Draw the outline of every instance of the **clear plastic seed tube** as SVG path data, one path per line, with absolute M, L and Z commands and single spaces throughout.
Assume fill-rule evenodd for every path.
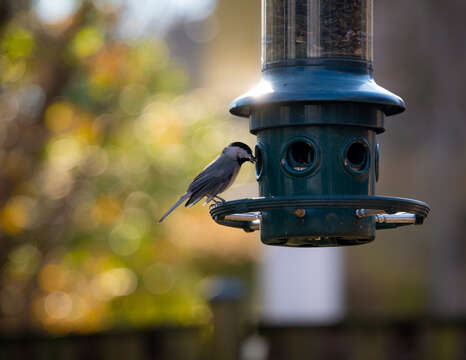
M 373 11 L 373 0 L 262 0 L 262 64 L 264 68 L 277 65 L 313 64 L 317 59 L 355 60 L 372 62 Z

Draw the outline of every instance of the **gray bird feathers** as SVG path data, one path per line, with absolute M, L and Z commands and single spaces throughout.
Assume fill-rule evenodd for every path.
M 180 197 L 180 198 L 165 214 L 159 219 L 159 223 L 161 222 L 182 203 L 191 195 L 188 191 L 187 193 L 186 193 Z
M 228 189 L 232 184 L 236 178 L 243 163 L 247 161 L 255 162 L 255 159 L 249 146 L 241 142 L 234 142 L 227 146 L 217 158 L 205 167 L 203 171 L 192 181 L 187 190 L 180 198 L 161 218 L 158 222 L 161 222 L 182 203 L 187 199 L 185 206 L 190 207 L 200 201 L 202 198 L 207 197 L 205 204 L 217 198 L 220 199 L 217 195 Z

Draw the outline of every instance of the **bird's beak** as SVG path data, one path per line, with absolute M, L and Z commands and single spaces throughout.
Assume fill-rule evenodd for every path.
M 249 158 L 252 163 L 255 163 L 256 162 L 256 158 L 255 157 L 251 155 L 250 158 Z

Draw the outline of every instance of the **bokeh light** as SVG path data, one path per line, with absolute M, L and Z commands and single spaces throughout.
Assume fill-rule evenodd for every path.
M 100 50 L 103 45 L 104 41 L 104 35 L 100 29 L 95 26 L 89 26 L 79 31 L 76 35 L 71 45 L 73 53 L 80 58 L 85 58 L 95 54 Z
M 54 0 L 36 0 L 34 8 L 37 14 L 42 21 L 46 23 L 57 23 L 62 21 L 66 19 L 70 16 L 76 11 L 78 4 L 78 0 L 62 0 L 58 1 Z
M 54 319 L 58 320 L 66 318 L 71 313 L 73 305 L 72 299 L 70 295 L 64 292 L 60 291 L 55 291 L 50 294 L 45 298 L 44 305 L 45 310 L 48 316 Z
M 15 249 L 9 256 L 13 271 L 17 273 L 27 274 L 31 275 L 35 273 L 39 265 L 41 254 L 39 250 L 34 245 L 25 244 Z
M 133 271 L 127 268 L 116 268 L 104 272 L 98 275 L 93 279 L 91 287 L 93 295 L 99 300 L 109 300 L 115 297 L 130 295 L 137 287 L 137 278 Z
M 121 256 L 127 256 L 132 254 L 138 250 L 140 245 L 141 234 L 137 227 L 133 226 L 130 224 L 119 224 L 114 228 L 110 234 L 109 239 L 109 244 L 111 249 L 117 254 Z
M 174 284 L 175 280 L 175 275 L 173 269 L 165 265 L 159 264 L 152 264 L 144 271 L 143 276 L 144 285 L 148 291 L 155 295 L 162 294 L 166 293 L 171 290 Z
M 191 20 L 199 21 L 204 19 L 208 17 L 215 10 L 216 4 L 216 0 L 199 0 L 195 2 L 188 0 L 172 0 L 174 4 L 178 11 L 184 13 L 182 14 Z
M 7 204 L 0 210 L 0 223 L 2 227 L 3 231 L 10 235 L 15 235 L 20 233 L 26 229 L 31 223 L 33 216 L 34 205 L 34 200 L 25 196 L 15 196 L 9 200 Z

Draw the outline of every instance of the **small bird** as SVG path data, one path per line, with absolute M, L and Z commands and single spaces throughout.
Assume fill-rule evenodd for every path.
M 232 185 L 236 178 L 243 163 L 247 161 L 254 163 L 255 159 L 249 146 L 241 142 L 233 142 L 223 149 L 222 153 L 218 157 L 205 167 L 203 171 L 192 181 L 187 190 L 180 198 L 161 218 L 158 223 L 161 222 L 184 201 L 189 198 L 185 205 L 186 207 L 190 207 L 195 204 L 203 198 L 207 197 L 205 204 L 218 199 L 221 203 L 226 201 L 217 195 L 227 190 Z

